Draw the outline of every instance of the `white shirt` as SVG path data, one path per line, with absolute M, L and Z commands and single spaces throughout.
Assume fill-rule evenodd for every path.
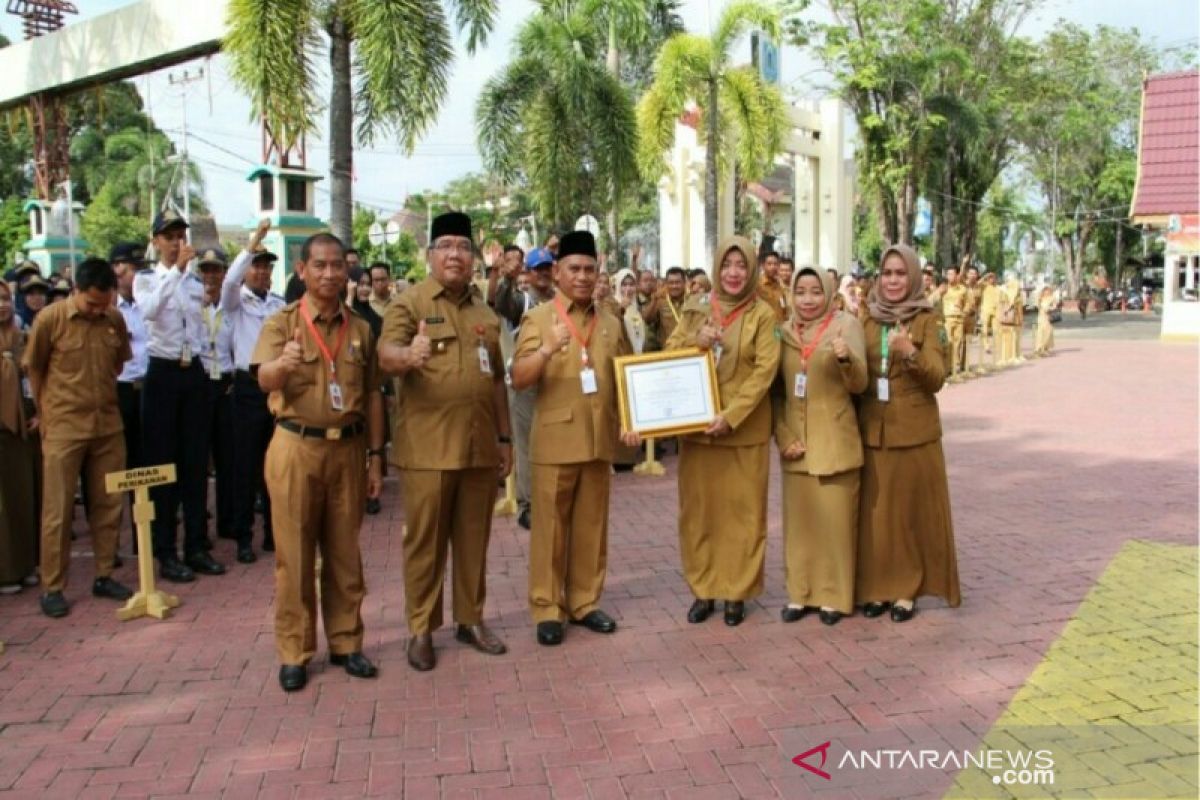
M 199 353 L 205 373 L 212 380 L 219 380 L 223 374 L 231 373 L 234 369 L 232 342 L 232 327 L 228 316 L 219 305 L 205 305 L 202 309 L 202 317 L 204 324 L 204 341 L 203 348 Z
M 226 274 L 221 289 L 221 307 L 230 324 L 234 367 L 239 370 L 248 371 L 253 352 L 266 319 L 281 310 L 287 305 L 283 297 L 269 292 L 264 298 L 260 298 L 252 291 L 241 284 L 252 263 L 254 254 L 244 249 L 237 257 Z
M 118 382 L 131 382 L 141 380 L 145 377 L 148 365 L 148 357 L 147 348 L 148 332 L 140 309 L 135 300 L 127 300 L 119 295 L 117 303 L 117 307 L 124 319 L 128 332 L 133 357 L 126 361 L 118 378 Z
M 148 353 L 152 357 L 178 360 L 183 356 L 186 342 L 192 357 L 200 356 L 207 344 L 202 314 L 204 291 L 201 280 L 190 272 L 186 274 L 160 263 L 151 270 L 143 270 L 136 275 L 134 283 L 135 301 L 141 309 L 148 331 Z

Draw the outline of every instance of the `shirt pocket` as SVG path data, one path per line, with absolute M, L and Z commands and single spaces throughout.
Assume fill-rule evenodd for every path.
M 57 346 L 57 367 L 65 372 L 74 373 L 79 372 L 84 366 L 84 339 L 72 336 L 62 338 Z
M 558 424 L 571 422 L 573 418 L 573 409 L 570 407 L 563 407 L 559 408 L 547 409 L 539 413 L 537 421 L 542 424 Z
M 423 369 L 431 373 L 443 375 L 458 371 L 461 366 L 460 341 L 457 332 L 452 325 L 445 323 L 436 323 L 426 325 L 426 336 L 431 340 L 431 353 L 429 361 Z

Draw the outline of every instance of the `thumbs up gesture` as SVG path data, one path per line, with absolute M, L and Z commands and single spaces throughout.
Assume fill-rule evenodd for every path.
M 835 357 L 840 360 L 845 360 L 849 358 L 849 348 L 842 334 L 839 330 L 832 341 L 832 347 Z
M 696 337 L 696 343 L 699 348 L 703 350 L 708 350 L 721 340 L 721 330 L 710 322 L 701 327 Z
M 294 332 L 291 340 L 285 345 L 279 360 L 281 366 L 284 371 L 289 374 L 299 367 L 303 360 L 304 349 L 303 344 L 303 332 L 301 328 L 297 327 Z
M 569 346 L 571 335 L 566 325 L 560 321 L 555 323 L 552 330 L 553 340 L 551 343 L 554 348 L 558 350 L 564 350 Z
M 417 332 L 409 346 L 409 352 L 410 368 L 420 369 L 427 363 L 432 353 L 432 343 L 427 334 L 426 322 L 422 319 L 418 323 Z
M 180 247 L 175 266 L 180 272 L 186 271 L 191 261 L 195 258 L 196 254 L 194 247 L 190 244 L 185 242 Z
M 903 359 L 907 358 L 916 350 L 911 340 L 907 323 L 902 323 L 889 335 L 889 350 L 894 354 L 897 359 Z

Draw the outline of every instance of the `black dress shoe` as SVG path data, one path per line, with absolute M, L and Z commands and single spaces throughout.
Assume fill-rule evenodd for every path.
M 836 624 L 841 620 L 844 615 L 840 611 L 833 610 L 819 609 L 819 619 L 823 624 L 831 626 Z
M 195 574 L 192 569 L 174 557 L 160 560 L 160 577 L 164 580 L 176 583 L 185 583 L 195 581 Z
M 433 646 L 431 633 L 412 635 L 407 648 L 407 658 L 410 666 L 419 671 L 430 671 L 436 666 L 436 656 Z
M 40 604 L 42 612 L 47 616 L 53 618 L 60 618 L 66 616 L 69 611 L 69 605 L 61 591 L 46 593 L 40 599 Z
M 724 621 L 727 626 L 736 626 L 741 624 L 745 618 L 745 608 L 744 601 L 726 601 L 724 609 Z
M 555 621 L 545 621 L 537 623 L 536 628 L 536 637 L 539 644 L 545 646 L 553 646 L 561 644 L 563 640 L 563 626 L 561 622 Z
M 95 579 L 92 586 L 92 592 L 93 596 L 106 598 L 123 601 L 130 599 L 133 595 L 133 591 L 124 585 L 114 580 L 110 577 L 101 577 Z
M 348 654 L 331 654 L 330 662 L 335 665 L 343 667 L 347 674 L 357 678 L 373 678 L 377 676 L 378 671 L 374 664 L 360 651 Z
M 890 607 L 890 603 L 886 602 L 868 602 L 863 605 L 863 613 L 865 617 L 870 618 L 880 617 Z
M 696 599 L 690 607 L 687 613 L 687 621 L 692 624 L 698 624 L 703 622 L 710 617 L 715 608 L 715 600 Z
M 217 562 L 205 551 L 190 554 L 186 559 L 186 563 L 194 572 L 205 575 L 216 576 L 225 574 L 226 568 L 221 564 Z
M 890 611 L 890 617 L 893 622 L 905 622 L 911 620 L 915 615 L 916 609 L 915 605 L 909 608 L 893 604 Z
M 571 623 L 577 625 L 581 625 L 594 632 L 608 634 L 615 632 L 617 628 L 617 623 L 613 618 L 603 611 L 599 609 L 595 609 L 587 614 L 581 619 L 576 620 L 572 618 Z
M 279 682 L 284 691 L 289 692 L 299 691 L 305 687 L 307 680 L 307 671 L 305 665 L 281 665 L 279 672 Z
M 517 516 L 517 524 L 525 530 L 531 530 L 531 513 L 529 509 L 522 509 Z
M 369 515 L 376 515 L 380 513 L 381 509 L 381 504 L 378 498 L 367 498 L 365 508 L 365 513 Z
M 246 564 L 251 564 L 257 562 L 257 557 L 251 545 L 240 545 L 237 549 L 236 559 L 239 563 Z
M 457 625 L 455 637 L 457 641 L 470 645 L 481 652 L 490 655 L 501 655 L 507 652 L 507 647 L 484 623 L 472 625 Z
M 781 611 L 780 615 L 783 622 L 788 623 L 792 623 L 798 621 L 808 614 L 810 610 L 808 607 L 797 608 L 792 606 L 785 606 Z

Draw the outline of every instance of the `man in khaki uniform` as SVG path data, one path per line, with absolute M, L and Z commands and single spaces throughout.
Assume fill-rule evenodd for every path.
M 403 543 L 407 618 L 411 637 L 407 652 L 409 664 L 421 672 L 436 666 L 431 634 L 442 624 L 442 594 L 448 548 L 453 550 L 453 592 L 457 639 L 491 655 L 503 654 L 507 647 L 481 621 L 486 593 L 486 556 L 498 479 L 508 475 L 512 454 L 504 368 L 499 345 L 499 320 L 470 278 L 473 253 L 470 218 L 455 211 L 432 220 L 432 244 L 428 252 L 430 276 L 393 300 L 385 317 L 378 358 L 384 371 L 400 376 L 400 407 L 393 434 L 393 460 L 401 468 L 407 528 Z
M 108 494 L 104 475 L 125 469 L 126 450 L 115 381 L 132 352 L 123 316 L 112 304 L 118 280 L 110 264 L 102 259 L 88 258 L 76 268 L 77 291 L 68 300 L 48 307 L 37 315 L 23 358 L 40 421 L 44 480 L 41 528 L 41 578 L 45 588 L 40 607 L 48 617 L 64 617 L 70 610 L 64 595 L 70 558 L 70 535 L 74 509 L 74 493 L 82 471 L 88 499 L 88 519 L 95 559 L 93 595 L 123 601 L 132 596 L 131 590 L 111 578 L 121 518 L 121 494 Z
M 320 578 L 321 612 L 332 661 L 354 677 L 374 678 L 377 668 L 362 654 L 363 628 L 360 606 L 365 592 L 358 537 L 366 497 L 378 497 L 382 485 L 383 405 L 373 337 L 368 322 L 352 313 L 344 301 L 348 270 L 341 241 L 324 232 L 309 238 L 303 245 L 297 271 L 306 285 L 305 295 L 265 321 L 250 363 L 278 425 L 266 455 L 265 482 L 270 495 L 275 543 L 275 637 L 281 667 L 278 678 L 284 691 L 297 691 L 307 684 L 307 664 L 316 652 L 316 593 L 315 556 L 319 547 L 322 564 Z
M 788 317 L 788 305 L 785 290 L 779 283 L 778 275 L 780 264 L 780 257 L 775 251 L 769 251 L 762 258 L 762 276 L 758 296 L 765 301 L 781 322 Z
M 665 277 L 665 295 L 659 303 L 658 320 L 659 339 L 664 346 L 679 323 L 682 317 L 684 303 L 686 299 L 687 277 L 685 271 L 680 267 L 672 267 L 667 270 Z
M 590 233 L 577 231 L 563 235 L 554 272 L 557 289 L 553 300 L 529 310 L 522 319 L 512 373 L 512 385 L 517 390 L 536 385 L 538 389 L 531 434 L 531 461 L 533 465 L 533 516 L 530 542 L 529 599 L 539 644 L 551 646 L 562 643 L 564 619 L 604 634 L 616 631 L 616 622 L 597 606 L 606 574 L 607 530 L 611 466 L 618 437 L 618 412 L 613 358 L 631 352 L 620 320 L 592 304 L 597 270 L 595 241 Z M 619 437 L 628 447 L 640 444 L 638 435 L 629 432 Z
M 957 267 L 950 267 L 946 272 L 947 283 L 942 296 L 942 304 L 944 323 L 950 349 L 950 372 L 951 380 L 956 380 L 959 373 L 965 370 L 966 344 L 964 319 L 970 307 L 971 298 L 967 288 L 962 284 Z

